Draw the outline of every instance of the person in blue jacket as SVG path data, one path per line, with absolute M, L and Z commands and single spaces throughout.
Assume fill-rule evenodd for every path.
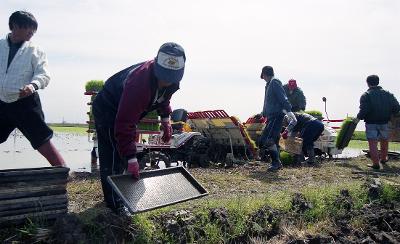
M 274 69 L 270 66 L 265 66 L 262 70 L 260 78 L 266 80 L 264 103 L 262 113 L 261 115 L 267 118 L 267 124 L 259 140 L 259 146 L 261 150 L 265 150 L 265 154 L 269 154 L 272 160 L 271 165 L 268 169 L 268 171 L 275 171 L 281 169 L 282 166 L 279 155 L 279 142 L 283 119 L 286 113 L 291 120 L 296 121 L 295 115 L 291 111 L 291 106 L 282 85 L 281 81 L 274 77 Z

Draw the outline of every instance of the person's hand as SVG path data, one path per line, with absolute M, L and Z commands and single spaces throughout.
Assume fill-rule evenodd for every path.
M 168 143 L 171 139 L 172 135 L 172 129 L 169 118 L 163 118 L 161 124 L 162 125 L 163 133 L 162 138 L 161 138 L 164 143 Z
M 136 157 L 128 160 L 127 173 L 132 175 L 133 178 L 137 180 L 139 179 L 139 166 L 137 158 Z
M 33 94 L 35 91 L 35 89 L 33 85 L 31 84 L 27 84 L 29 85 L 26 85 L 20 89 L 19 98 L 23 98 Z
M 281 133 L 282 138 L 286 140 L 288 137 L 288 132 L 289 134 L 288 130 L 285 129 L 284 132 Z
M 355 118 L 353 118 L 353 122 L 356 124 L 358 124 L 360 120 L 361 119 Z

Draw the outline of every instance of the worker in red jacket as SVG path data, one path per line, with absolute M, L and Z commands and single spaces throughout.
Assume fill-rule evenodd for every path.
M 114 210 L 118 210 L 121 206 L 121 202 L 106 180 L 109 175 L 121 174 L 125 171 L 137 179 L 139 178 L 139 165 L 136 156 L 136 144 L 137 126 L 139 122 L 148 112 L 156 110 L 161 118 L 163 131 L 162 141 L 167 142 L 171 139 L 172 134 L 172 130 L 169 117 L 171 112 L 170 101 L 171 97 L 179 88 L 179 84 L 183 76 L 186 58 L 184 50 L 180 45 L 170 42 L 162 45 L 159 50 L 156 58 L 131 66 L 115 74 L 106 81 L 104 87 L 97 95 L 93 103 L 93 111 L 98 141 L 99 160 L 101 181 L 105 200 L 107 206 Z

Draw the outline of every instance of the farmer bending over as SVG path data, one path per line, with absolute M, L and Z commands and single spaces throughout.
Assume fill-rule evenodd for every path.
M 285 116 L 283 124 L 287 126 L 285 130 L 282 134 L 282 138 L 286 140 L 288 136 L 298 136 L 303 139 L 302 151 L 305 156 L 309 156 L 306 162 L 310 164 L 314 164 L 315 162 L 314 142 L 318 139 L 324 130 L 324 126 L 322 122 L 318 120 L 314 117 L 306 113 L 300 113 L 296 112 L 294 113 L 296 120 L 292 120 L 289 116 Z
M 120 201 L 112 190 L 111 186 L 107 183 L 107 177 L 111 175 L 120 174 L 125 170 L 135 178 L 139 179 L 139 168 L 138 161 L 136 157 L 136 146 L 137 126 L 140 120 L 149 112 L 156 109 L 161 118 L 164 133 L 162 139 L 165 143 L 171 139 L 172 133 L 169 116 L 171 112 L 170 101 L 172 94 L 176 92 L 179 88 L 179 83 L 183 76 L 186 57 L 183 48 L 179 45 L 175 43 L 166 43 L 161 46 L 155 59 L 150 60 L 137 64 L 131 66 L 115 74 L 106 81 L 104 87 L 97 95 L 93 103 L 93 111 L 98 141 L 100 172 L 102 187 L 105 201 L 108 207 L 117 212 L 121 206 Z

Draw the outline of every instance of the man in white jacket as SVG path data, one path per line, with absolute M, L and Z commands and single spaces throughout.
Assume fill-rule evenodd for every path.
M 52 166 L 65 166 L 64 160 L 51 142 L 53 132 L 47 125 L 44 120 L 44 116 L 39 96 L 37 92 L 38 89 L 43 89 L 48 85 L 50 78 L 47 68 L 47 59 L 45 53 L 36 46 L 32 44 L 30 40 L 36 31 L 38 26 L 36 19 L 31 13 L 24 11 L 17 11 L 12 14 L 9 19 L 9 27 L 11 31 L 5 38 L 0 40 L 0 143 L 4 143 L 14 129 L 18 128 L 30 142 L 33 148 L 39 151 L 49 162 Z

